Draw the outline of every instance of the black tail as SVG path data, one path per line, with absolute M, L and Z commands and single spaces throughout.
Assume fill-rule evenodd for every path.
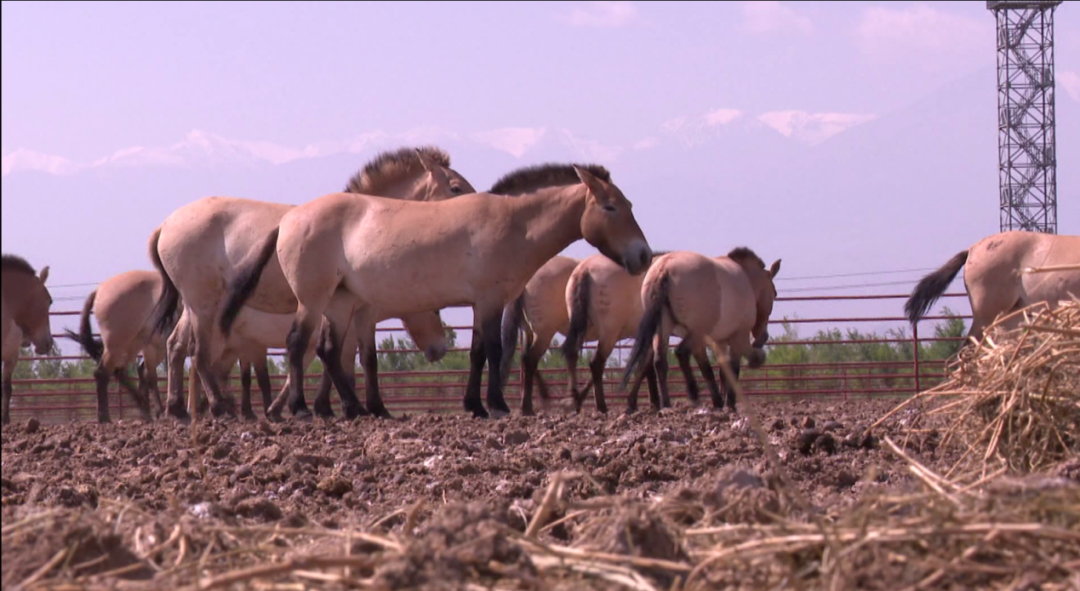
M 103 355 L 104 349 L 103 343 L 98 339 L 94 338 L 90 320 L 96 298 L 96 289 L 86 298 L 81 314 L 78 334 L 70 330 L 65 331 L 68 338 L 80 344 L 86 354 L 92 358 L 95 362 L 100 362 Z
M 157 332 L 167 335 L 176 320 L 176 314 L 180 300 L 180 294 L 175 285 L 164 269 L 158 249 L 161 230 L 159 226 L 151 236 L 149 247 L 149 255 L 162 280 L 162 291 L 152 313 L 153 325 Z
M 651 300 L 644 313 L 635 338 L 635 342 L 622 379 L 621 388 L 625 390 L 632 376 L 639 370 L 643 370 L 654 338 L 660 326 L 664 309 L 670 309 L 669 294 L 669 278 L 666 272 L 660 278 L 657 288 L 651 295 Z
M 562 345 L 563 356 L 569 361 L 576 361 L 580 352 L 588 328 L 591 288 L 591 277 L 588 273 L 584 273 L 574 286 L 571 298 L 569 326 L 565 341 Z
M 516 348 L 518 337 L 524 314 L 524 300 L 525 296 L 523 292 L 518 298 L 505 307 L 502 321 L 501 334 L 502 347 L 501 376 L 504 388 L 507 382 Z
M 241 265 L 237 277 L 229 284 L 225 307 L 220 320 L 220 327 L 227 336 L 233 323 L 244 305 L 257 288 L 263 270 L 276 253 L 279 229 L 275 228 L 267 237 L 257 252 L 257 256 L 248 260 Z
M 965 264 L 968 257 L 968 251 L 963 251 L 956 255 L 942 267 L 923 278 L 914 289 L 911 296 L 905 304 L 904 310 L 907 317 L 912 324 L 918 322 L 927 312 L 934 303 L 945 291 Z

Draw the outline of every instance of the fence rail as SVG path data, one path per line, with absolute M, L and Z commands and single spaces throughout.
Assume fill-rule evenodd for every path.
M 741 379 L 750 395 L 809 397 L 890 396 L 908 395 L 934 385 L 945 377 L 945 359 L 920 359 L 920 348 L 938 342 L 962 342 L 963 337 L 920 337 L 918 324 L 902 339 L 895 335 L 872 338 L 827 340 L 799 338 L 769 341 L 771 354 L 788 347 L 820 347 L 835 348 L 881 345 L 910 353 L 910 358 L 890 361 L 812 361 L 793 363 L 768 363 L 757 370 L 743 369 Z M 13 380 L 12 420 L 23 420 L 33 415 L 43 421 L 92 420 L 96 415 L 95 380 L 91 377 L 38 377 Z M 413 371 L 396 371 L 380 367 L 379 378 L 387 406 L 394 412 L 459 411 L 468 371 L 464 368 L 441 368 Z M 904 317 L 878 313 L 859 316 L 827 315 L 819 317 L 795 316 L 810 302 L 853 304 L 905 299 L 908 295 L 878 295 L 797 296 L 779 298 L 770 324 L 834 329 L 839 325 L 888 324 L 895 328 L 909 326 Z M 633 342 L 623 341 L 616 346 L 604 378 L 606 399 L 617 404 L 626 399 L 619 390 L 624 360 Z M 553 366 L 539 370 L 557 402 L 566 396 L 568 377 L 560 355 L 555 358 Z M 132 418 L 137 415 L 115 379 L 109 389 L 109 401 L 113 418 Z M 523 374 L 516 369 L 510 377 L 505 396 L 513 407 L 520 398 Z M 682 373 L 673 365 L 669 380 L 673 399 L 687 396 Z M 88 358 L 77 354 L 25 358 L 24 362 L 77 362 Z M 419 349 L 397 346 L 380 350 L 381 360 L 393 355 L 419 354 Z M 970 318 L 967 314 L 927 316 L 922 322 L 924 329 L 929 323 Z M 225 391 L 238 396 L 239 384 L 234 372 Z M 398 326 L 379 326 L 379 334 L 400 334 L 404 331 Z M 55 311 L 51 315 L 58 318 L 78 316 L 78 311 Z M 276 375 L 270 380 L 275 391 L 283 386 L 284 376 Z M 311 386 L 317 382 L 318 375 L 308 375 L 305 380 L 310 399 Z M 457 333 L 471 334 L 472 326 L 452 326 Z M 467 354 L 468 347 L 453 347 L 450 353 Z M 578 379 L 582 386 L 590 373 L 579 371 Z M 270 357 L 283 358 L 280 348 L 269 351 Z M 952 293 L 944 298 L 966 298 L 966 294 Z M 166 383 L 163 376 L 158 385 L 164 394 Z M 254 384 L 254 400 L 262 400 Z M 696 377 L 705 390 L 700 372 Z

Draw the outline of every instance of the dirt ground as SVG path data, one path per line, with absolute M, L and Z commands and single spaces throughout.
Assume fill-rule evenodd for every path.
M 406 510 L 425 500 L 416 522 L 431 532 L 447 520 L 459 522 L 450 528 L 478 527 L 496 511 L 502 524 L 521 531 L 538 508 L 554 473 L 573 472 L 583 476 L 568 483 L 563 498 L 572 504 L 613 497 L 652 503 L 662 498 L 715 494 L 718 479 L 771 478 L 763 451 L 744 417 L 721 411 L 690 408 L 683 403 L 661 413 L 569 415 L 552 409 L 534 419 L 516 416 L 501 420 L 477 420 L 460 415 L 416 415 L 388 420 L 329 421 L 268 423 L 201 422 L 196 451 L 189 427 L 164 420 L 151 424 L 128 421 L 106 425 L 88 423 L 48 426 L 25 422 L 5 427 L 2 434 L 2 514 L 4 529 L 48 508 L 92 512 L 105 507 L 127 507 L 133 512 L 209 524 L 393 532 L 414 517 Z M 837 515 L 869 491 L 907 487 L 910 477 L 893 456 L 880 450 L 877 438 L 889 435 L 933 468 L 948 459 L 936 457 L 937 432 L 910 424 L 914 414 L 901 411 L 868 437 L 863 430 L 895 405 L 897 400 L 808 400 L 757 402 L 756 407 L 791 479 L 820 514 Z M 16 544 L 5 538 L 2 561 L 4 589 L 34 574 L 54 553 L 29 540 Z M 388 587 L 424 586 L 442 575 L 421 577 L 400 564 L 377 572 Z M 559 525 L 546 532 L 554 542 L 579 544 L 596 532 Z M 134 559 L 110 550 L 95 568 L 104 573 L 106 564 L 135 564 Z M 504 551 L 500 564 L 515 564 L 512 547 Z M 423 544 L 415 544 L 405 554 L 424 553 Z M 107 546 L 107 535 L 94 543 Z

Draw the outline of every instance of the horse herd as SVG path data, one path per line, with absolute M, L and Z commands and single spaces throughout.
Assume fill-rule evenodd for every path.
M 597 409 L 605 412 L 603 370 L 617 340 L 635 338 L 622 387 L 635 375 L 628 406 L 635 410 L 640 383 L 647 381 L 653 407 L 671 406 L 667 387 L 669 338 L 682 338 L 674 352 L 694 404 L 700 399 L 690 360 L 696 361 L 716 407 L 736 408 L 731 386 L 711 368 L 706 343 L 719 344 L 735 377 L 744 358 L 752 368 L 763 364 L 780 260 L 768 265 L 748 247 L 737 247 L 724 256 L 653 251 L 634 217 L 631 204 L 603 166 L 548 164 L 521 168 L 502 177 L 487 193 L 477 193 L 441 149 L 423 146 L 381 153 L 348 181 L 345 190 L 296 206 L 225 197 L 207 197 L 176 210 L 150 235 L 149 256 L 157 271 L 130 271 L 105 280 L 85 301 L 77 331 L 67 331 L 95 361 L 99 422 L 109 422 L 107 387 L 115 377 L 132 397 L 146 419 L 151 419 L 151 394 L 162 414 L 189 420 L 183 389 L 184 360 L 192 358 L 192 393 L 203 392 L 213 416 L 236 415 L 236 404 L 220 385 L 239 361 L 242 390 L 240 414 L 252 420 L 251 373 L 254 369 L 267 417 L 280 418 L 286 405 L 295 416 L 311 416 L 304 397 L 303 371 L 317 355 L 325 367 L 312 408 L 316 416 L 331 417 L 330 386 L 338 391 L 346 418 L 389 415 L 379 393 L 375 333 L 377 322 L 396 317 L 429 360 L 438 362 L 448 350 L 441 308 L 472 306 L 474 324 L 464 408 L 478 418 L 510 414 L 503 395 L 519 332 L 524 331 L 522 415 L 534 415 L 533 388 L 548 399 L 548 389 L 537 369 L 555 334 L 562 334 L 574 405 L 579 411 L 591 387 Z M 923 279 L 904 307 L 910 321 L 918 322 L 966 263 L 965 281 L 974 316 L 970 336 L 975 337 L 999 315 L 1039 301 L 1054 303 L 1080 292 L 1080 237 L 1007 232 L 984 239 Z M 21 348 L 32 344 L 40 356 L 53 348 L 49 316 L 48 267 L 38 273 L 21 257 L 3 256 L 3 423 L 8 423 L 12 373 Z M 266 350 L 279 347 L 287 351 L 288 377 L 280 394 L 272 396 Z M 598 341 L 588 387 L 578 391 L 576 368 L 585 341 Z M 583 238 L 600 253 L 579 261 L 557 253 Z M 365 404 L 355 395 L 357 351 L 365 378 Z M 156 368 L 167 359 L 167 398 L 162 402 Z M 125 368 L 140 357 L 137 386 L 130 382 Z M 485 409 L 480 390 L 485 363 L 489 371 Z M 90 315 L 98 321 L 100 341 L 93 336 Z

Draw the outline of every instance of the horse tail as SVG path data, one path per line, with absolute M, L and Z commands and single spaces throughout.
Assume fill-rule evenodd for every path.
M 160 225 L 152 234 L 149 245 L 149 255 L 162 280 L 162 290 L 151 315 L 152 323 L 156 332 L 167 334 L 175 323 L 176 315 L 180 300 L 180 293 L 164 268 L 159 252 L 158 246 L 161 232 Z
M 966 249 L 956 255 L 940 268 L 924 277 L 915 287 L 911 296 L 904 305 L 904 310 L 907 317 L 912 324 L 918 322 L 928 311 L 933 304 L 945 291 L 965 264 L 969 254 Z
M 279 229 L 276 228 L 266 237 L 257 251 L 257 255 L 240 265 L 237 276 L 229 285 L 225 306 L 220 321 L 220 326 L 224 334 L 228 335 L 235 320 L 244 305 L 257 288 L 261 275 L 265 267 L 276 253 Z
M 575 365 L 588 328 L 591 291 L 591 277 L 587 272 L 582 274 L 574 285 L 571 295 L 569 324 L 565 340 L 561 348 L 563 355 L 571 364 Z
M 507 384 L 510 369 L 515 352 L 519 334 L 524 314 L 524 306 L 525 292 L 504 308 L 501 330 L 502 354 L 500 367 L 501 371 L 502 384 L 503 388 Z
M 96 290 L 89 294 L 84 303 L 80 318 L 79 331 L 77 334 L 69 329 L 65 331 L 68 338 L 80 344 L 85 353 L 96 362 L 100 362 L 103 356 L 104 350 L 104 346 L 101 340 L 94 338 L 91 325 L 90 318 L 96 298 Z
M 625 390 L 631 378 L 638 369 L 643 370 L 654 338 L 659 329 L 665 308 L 671 310 L 669 297 L 670 287 L 669 275 L 664 271 L 655 287 L 649 291 L 648 296 L 650 301 L 644 312 L 635 337 L 635 342 L 625 370 L 621 385 L 622 389 Z

